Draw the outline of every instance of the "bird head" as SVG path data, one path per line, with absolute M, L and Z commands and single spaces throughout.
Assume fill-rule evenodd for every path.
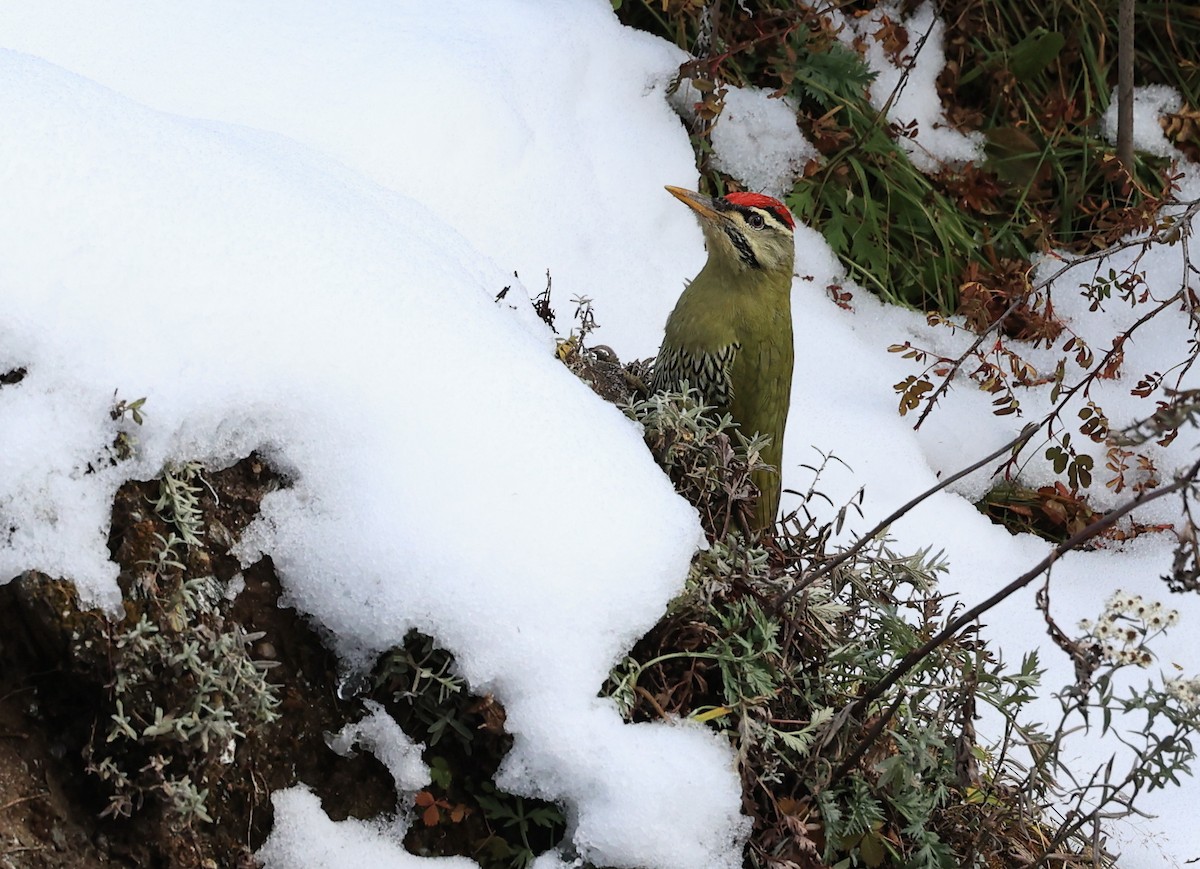
M 667 186 L 666 190 L 689 206 L 696 214 L 705 236 L 710 257 L 739 270 L 759 270 L 770 273 L 785 270 L 790 280 L 794 259 L 794 221 L 788 209 L 778 200 L 762 194 L 746 192 L 735 192 L 722 197 L 710 197 L 678 187 Z

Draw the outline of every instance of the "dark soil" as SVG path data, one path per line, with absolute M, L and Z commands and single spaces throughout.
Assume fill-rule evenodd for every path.
M 113 709 L 111 669 L 105 652 L 112 637 L 137 619 L 129 600 L 125 622 L 114 623 L 93 611 L 81 610 L 72 585 L 31 572 L 0 588 L 0 869 L 64 869 L 68 867 L 248 867 L 256 865 L 253 856 L 272 826 L 271 792 L 302 782 L 318 794 L 331 818 L 370 817 L 396 810 L 396 795 L 390 774 L 367 752 L 341 758 L 326 747 L 325 735 L 362 716 L 359 702 L 339 700 L 337 661 L 310 626 L 294 610 L 279 607 L 280 586 L 269 558 L 243 570 L 228 549 L 256 514 L 264 494 L 287 483 L 254 455 L 225 470 L 203 475 L 212 488 L 201 495 L 206 546 L 190 548 L 181 578 L 213 575 L 226 586 L 240 574 L 245 584 L 224 615 L 225 624 L 264 634 L 252 647 L 253 658 L 275 662 L 267 678 L 278 687 L 280 719 L 251 730 L 230 764 L 207 767 L 211 821 L 181 825 L 152 794 L 126 818 L 100 817 L 110 798 L 106 783 L 86 771 L 85 750 L 93 740 L 102 747 Z M 132 482 L 121 488 L 114 502 L 110 547 L 126 594 L 170 527 L 149 504 L 159 491 L 157 482 Z

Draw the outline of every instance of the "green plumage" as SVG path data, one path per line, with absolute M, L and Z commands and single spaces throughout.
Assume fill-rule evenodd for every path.
M 790 301 L 792 271 L 792 244 L 790 231 L 777 259 L 757 246 L 753 251 L 764 265 L 749 268 L 731 245 L 721 245 L 721 237 L 728 231 L 718 224 L 715 235 L 706 221 L 731 219 L 724 214 L 701 209 L 678 193 L 674 194 L 697 210 L 708 237 L 709 257 L 704 267 L 686 288 L 667 321 L 664 339 L 655 363 L 653 387 L 656 391 L 676 389 L 685 381 L 700 392 L 705 402 L 729 413 L 744 434 L 761 433 L 771 439 L 761 457 L 773 469 L 756 472 L 752 478 L 761 493 L 754 519 L 755 529 L 768 528 L 776 518 L 780 502 L 783 441 L 789 408 L 794 356 Z M 747 231 L 744 238 L 751 244 L 764 242 Z

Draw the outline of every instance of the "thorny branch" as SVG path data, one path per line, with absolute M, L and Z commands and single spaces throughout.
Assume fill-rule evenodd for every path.
M 802 591 L 828 575 L 852 558 L 881 533 L 923 501 L 1010 451 L 1019 451 L 1041 426 L 1031 423 L 1025 427 L 1019 435 L 988 455 L 969 466 L 944 479 L 904 504 L 874 527 L 860 536 L 855 544 L 811 573 L 802 577 L 775 601 L 773 611 L 778 614 L 788 602 Z
M 1066 273 L 1089 262 L 1099 262 L 1123 250 L 1141 247 L 1137 260 L 1155 244 L 1168 244 L 1179 242 L 1184 246 L 1184 260 L 1188 261 L 1188 240 L 1191 230 L 1191 222 L 1200 212 L 1200 199 L 1175 203 L 1186 207 L 1181 213 L 1171 216 L 1171 223 L 1146 237 L 1126 240 L 1115 246 L 1074 258 L 1031 287 L 1029 292 L 1014 299 L 1005 310 L 990 323 L 959 356 L 949 362 L 949 368 L 938 385 L 925 401 L 925 406 L 913 427 L 918 430 L 942 396 L 948 392 L 955 377 L 967 360 L 977 356 L 980 347 L 1028 298 L 1048 289 L 1051 285 Z M 1167 304 L 1178 300 L 1178 293 Z
M 852 709 L 859 714 L 871 703 L 878 699 L 907 674 L 925 657 L 983 614 L 1029 584 L 1048 569 L 1066 553 L 1078 548 L 1101 533 L 1137 508 L 1170 494 L 1184 490 L 1192 484 L 1200 473 L 1199 459 L 1171 483 L 1150 491 L 1145 491 L 1130 499 L 1123 505 L 1090 524 L 1057 546 L 1035 566 L 980 603 L 968 609 L 947 624 L 945 628 L 921 646 L 905 655 L 888 674 L 853 702 Z

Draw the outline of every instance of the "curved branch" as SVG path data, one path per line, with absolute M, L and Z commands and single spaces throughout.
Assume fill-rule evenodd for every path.
M 1191 230 L 1190 222 L 1200 211 L 1200 198 L 1172 204 L 1186 206 L 1183 212 L 1170 216 L 1173 223 L 1143 238 L 1129 239 L 1113 246 L 1074 258 L 1031 287 L 1028 293 L 1013 300 L 1007 308 L 984 329 L 978 335 L 969 347 L 950 363 L 950 368 L 940 384 L 926 400 L 925 406 L 914 425 L 914 429 L 919 429 L 937 402 L 949 389 L 954 378 L 966 360 L 974 356 L 983 343 L 1029 296 L 1044 290 L 1069 271 L 1081 265 L 1101 260 L 1123 250 L 1139 246 L 1148 246 L 1155 243 L 1171 243 L 1181 238 L 1185 241 Z
M 921 646 L 905 655 L 887 675 L 854 701 L 851 709 L 860 714 L 870 703 L 879 698 L 909 672 L 924 658 L 980 616 L 1029 584 L 1066 553 L 1079 547 L 1111 526 L 1138 507 L 1183 489 L 1190 485 L 1200 473 L 1200 459 L 1168 485 L 1136 496 L 1117 509 L 1088 525 L 1067 540 L 1059 544 L 1035 566 L 985 600 L 967 610 L 947 624 L 945 628 Z
M 972 473 L 1007 452 L 1021 449 L 1025 444 L 1040 428 L 1040 424 L 1030 423 L 1024 427 L 1019 435 L 988 455 L 969 466 L 940 481 L 899 508 L 859 538 L 855 544 L 817 570 L 801 578 L 775 601 L 772 611 L 777 614 L 784 605 L 800 592 L 826 576 L 855 555 L 880 533 L 923 501 L 962 478 Z

